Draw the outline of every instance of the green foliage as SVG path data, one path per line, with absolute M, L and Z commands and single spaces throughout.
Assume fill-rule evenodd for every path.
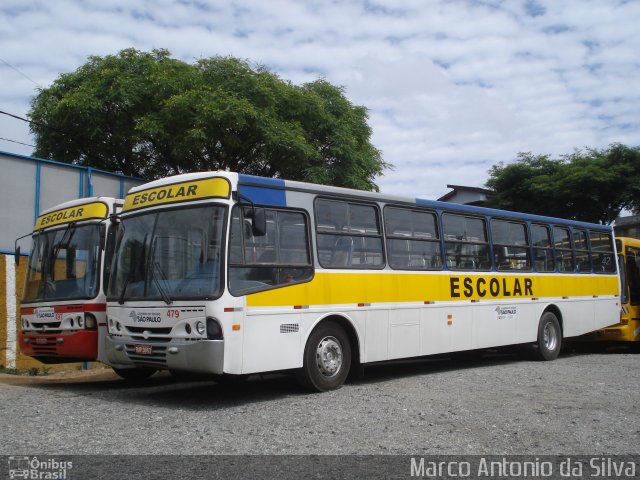
M 620 144 L 613 144 L 606 149 L 596 149 L 576 150 L 573 154 L 565 155 L 558 159 L 552 159 L 545 155 L 534 155 L 530 153 L 519 153 L 517 162 L 507 165 L 501 163 L 493 166 L 489 171 L 489 179 L 485 185 L 496 193 L 489 201 L 490 206 L 503 209 L 572 219 L 592 222 L 611 223 L 623 209 L 640 209 L 640 147 L 631 148 Z
M 17 375 L 40 376 L 45 376 L 49 374 L 52 369 L 49 367 L 44 367 L 40 368 L 36 367 L 32 367 L 27 369 L 9 368 L 5 367 L 4 365 L 0 364 L 0 373 L 4 374 Z
M 149 179 L 180 173 L 220 169 L 377 191 L 374 179 L 390 166 L 383 161 L 380 153 L 370 142 L 371 133 L 366 108 L 354 105 L 346 98 L 342 89 L 320 80 L 297 87 L 262 67 L 253 69 L 244 61 L 226 56 L 202 59 L 192 64 L 173 59 L 167 50 L 154 50 L 150 54 L 127 48 L 116 55 L 89 58 L 87 63 L 74 72 L 61 75 L 50 87 L 41 90 L 33 100 L 30 114 L 37 147 L 33 155 L 120 172 Z

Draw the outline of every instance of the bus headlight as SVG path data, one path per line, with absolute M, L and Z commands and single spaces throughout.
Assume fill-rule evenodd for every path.
M 76 316 L 76 320 L 78 327 L 82 328 L 84 324 L 84 320 L 82 316 Z
M 97 325 L 96 317 L 93 314 L 87 313 L 85 317 L 85 323 L 84 321 L 85 329 L 92 330 L 96 329 Z
M 219 323 L 215 318 L 211 317 L 207 317 L 206 321 L 207 325 L 207 338 L 210 340 L 223 340 L 223 334 L 222 329 Z
M 205 326 L 203 322 L 199 321 L 197 321 L 195 325 L 196 330 L 198 334 L 203 335 L 205 332 Z

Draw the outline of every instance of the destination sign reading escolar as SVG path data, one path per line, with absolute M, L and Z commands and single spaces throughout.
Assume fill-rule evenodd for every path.
M 63 209 L 41 215 L 36 222 L 35 228 L 36 230 L 61 224 L 92 219 L 105 219 L 108 215 L 108 208 L 106 204 L 101 202 L 94 202 Z
M 230 184 L 228 180 L 224 178 L 217 177 L 178 183 L 144 190 L 128 194 L 125 200 L 123 211 L 128 211 L 165 204 L 192 201 L 213 198 L 229 198 L 230 194 Z

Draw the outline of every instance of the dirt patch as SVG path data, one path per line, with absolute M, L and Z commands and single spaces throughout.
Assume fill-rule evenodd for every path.
M 109 380 L 114 380 L 120 378 L 110 369 L 100 368 L 85 370 L 69 370 L 52 373 L 48 375 L 42 376 L 16 375 L 0 373 L 0 384 L 13 385 L 28 385 L 54 383 L 62 381 L 66 383 L 85 382 L 93 382 Z

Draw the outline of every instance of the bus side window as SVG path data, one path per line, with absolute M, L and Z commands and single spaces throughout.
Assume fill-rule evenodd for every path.
M 541 272 L 551 272 L 555 271 L 555 262 L 551 240 L 550 230 L 548 226 L 544 225 L 532 224 L 530 228 L 536 271 Z
M 612 238 L 611 234 L 592 230 L 590 233 L 591 255 L 593 263 L 594 273 L 616 273 L 616 268 Z
M 229 262 L 229 290 L 234 295 L 242 295 L 292 284 L 308 281 L 313 277 L 306 215 L 300 212 L 269 209 L 265 210 L 267 228 L 266 235 L 254 236 L 250 221 L 240 207 L 235 207 L 232 214 Z
M 385 228 L 389 264 L 393 269 L 416 270 L 440 270 L 443 264 L 436 217 L 434 213 L 388 206 L 384 208 Z
M 323 268 L 347 268 L 380 269 L 384 267 L 383 244 L 378 211 L 375 206 L 320 198 L 316 200 L 315 207 L 318 259 Z
M 491 227 L 493 247 L 496 268 L 501 271 L 510 270 L 516 270 L 527 271 L 531 269 L 529 245 L 525 224 L 495 219 L 491 219 Z
M 555 255 L 557 260 L 558 270 L 563 273 L 573 273 L 575 270 L 575 265 L 573 255 L 573 251 L 570 238 L 569 229 L 565 227 L 554 227 L 553 231 L 554 239 Z
M 443 227 L 446 251 L 446 259 L 448 268 L 452 270 L 482 270 L 486 271 L 491 269 L 492 263 L 489 253 L 489 244 L 486 227 L 486 223 L 483 218 L 462 216 L 456 214 L 444 213 L 443 218 Z
M 575 251 L 576 265 L 578 272 L 589 273 L 592 271 L 591 258 L 588 247 L 586 232 L 583 230 L 577 229 L 573 229 L 573 243 Z

